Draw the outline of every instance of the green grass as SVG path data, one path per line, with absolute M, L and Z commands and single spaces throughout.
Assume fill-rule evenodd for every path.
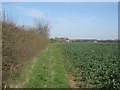
M 9 79 L 10 87 L 11 88 L 21 88 L 24 84 L 29 76 L 29 75 L 31 72 L 32 69 L 33 71 L 33 66 L 35 65 L 35 61 L 37 61 L 37 59 L 35 59 L 33 60 L 28 62 L 23 66 L 19 68 L 19 74 L 18 75 L 14 75 Z
M 54 46 L 56 45 L 52 45 L 48 48 L 49 49 L 39 55 L 36 60 L 33 64 L 34 64 L 32 68 L 28 69 L 28 68 L 26 69 L 30 71 L 27 72 L 29 72 L 26 78 L 27 79 L 29 80 L 27 81 L 26 82 L 23 86 L 23 88 L 67 88 L 71 86 L 68 83 L 67 73 L 66 72 L 64 66 L 64 62 L 62 60 L 62 55 L 59 49 Z M 31 66 L 31 63 L 30 64 Z

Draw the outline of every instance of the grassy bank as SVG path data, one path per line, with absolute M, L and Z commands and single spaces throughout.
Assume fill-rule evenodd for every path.
M 23 72 L 23 76 L 22 73 L 20 77 L 16 77 L 16 79 L 12 79 L 12 82 L 16 83 L 19 82 L 19 85 L 15 85 L 15 86 L 27 88 L 66 88 L 70 87 L 68 83 L 67 73 L 66 72 L 64 66 L 64 62 L 62 60 L 62 55 L 60 51 L 55 45 L 50 45 L 48 49 L 39 55 L 38 56 L 34 61 L 30 62 L 26 68 L 24 68 Z M 24 76 L 24 81 L 23 79 Z M 25 79 L 26 77 L 26 81 Z M 24 72 L 25 71 L 27 72 Z M 14 85 L 13 86 L 14 88 Z

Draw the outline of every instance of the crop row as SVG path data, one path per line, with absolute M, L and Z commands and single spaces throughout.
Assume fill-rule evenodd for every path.
M 65 43 L 57 45 L 61 50 L 64 57 L 66 61 L 70 61 L 69 62 L 72 66 L 74 70 L 73 71 L 77 70 L 76 71 L 75 75 L 80 75 L 82 76 L 82 80 L 86 82 L 88 84 L 95 86 L 97 88 L 101 88 L 114 89 L 112 88 L 120 89 L 120 71 L 119 73 L 120 66 L 119 68 L 120 59 L 118 57 L 118 44 L 116 43 L 89 43 L 91 42 L 85 43 L 81 43 L 75 42 L 77 43 Z M 81 81 L 79 78 L 78 81 Z

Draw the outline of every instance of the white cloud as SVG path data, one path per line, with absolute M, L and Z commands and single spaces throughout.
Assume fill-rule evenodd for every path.
M 60 17 L 53 17 L 49 16 L 48 19 L 53 21 L 64 22 L 66 21 L 66 18 Z
M 28 16 L 37 17 L 44 17 L 44 13 L 42 11 L 35 9 L 29 9 L 28 8 L 27 13 Z
M 37 9 L 32 8 L 28 8 L 20 6 L 16 6 L 16 8 L 23 12 L 23 14 L 27 15 L 25 16 L 38 17 L 44 17 L 44 12 L 41 11 Z
M 98 17 L 94 16 L 81 16 L 79 17 L 67 17 L 61 18 L 57 17 L 51 18 L 51 20 L 55 20 L 59 23 L 53 23 L 53 27 L 59 28 L 63 27 L 62 28 L 71 30 L 76 28 L 79 29 L 88 29 L 88 26 L 90 30 L 90 28 L 94 28 L 99 25 L 100 25 L 100 24 L 102 20 L 102 17 L 99 21 Z

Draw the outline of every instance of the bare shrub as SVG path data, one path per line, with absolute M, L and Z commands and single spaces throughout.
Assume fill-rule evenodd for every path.
M 49 31 L 50 27 L 48 22 L 47 22 L 42 18 L 35 18 L 34 21 L 35 26 L 36 30 L 40 32 L 42 34 L 46 36 L 49 36 Z

